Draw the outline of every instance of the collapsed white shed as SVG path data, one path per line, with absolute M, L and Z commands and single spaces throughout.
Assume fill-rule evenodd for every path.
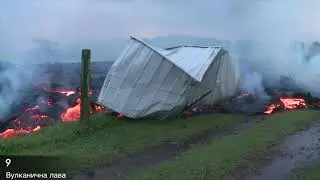
M 98 102 L 117 112 L 121 113 L 131 118 L 139 118 L 151 115 L 159 115 L 163 118 L 180 113 L 184 107 L 196 101 L 205 94 L 209 94 L 196 104 L 198 105 L 207 104 L 213 104 L 220 100 L 226 99 L 232 97 L 239 90 L 240 84 L 240 71 L 237 62 L 231 57 L 227 51 L 220 47 L 180 46 L 167 49 L 159 49 L 151 46 L 139 39 L 131 37 L 128 45 L 123 52 L 113 64 L 106 77 L 98 98 Z

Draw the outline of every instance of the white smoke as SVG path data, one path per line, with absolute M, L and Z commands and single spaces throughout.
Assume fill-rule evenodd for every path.
M 130 34 L 151 37 L 172 34 L 181 34 L 197 36 L 210 36 L 219 39 L 233 40 L 233 44 L 229 50 L 241 58 L 240 64 L 247 67 L 244 71 L 245 82 L 244 88 L 260 96 L 264 95 L 262 84 L 262 78 L 268 77 L 270 81 L 283 75 L 290 76 L 303 88 L 314 93 L 320 93 L 319 78 L 320 57 L 316 56 L 307 63 L 303 63 L 304 49 L 292 48 L 293 44 L 298 41 L 310 41 L 320 39 L 319 8 L 320 4 L 318 0 L 230 0 L 176 1 L 150 1 L 144 0 L 123 2 L 117 5 L 117 1 L 109 2 L 79 0 L 65 1 L 59 0 L 47 2 L 39 1 L 32 3 L 25 1 L 14 2 L 8 1 L 1 1 L 0 30 L 0 60 L 16 61 L 20 59 L 20 62 L 27 63 L 63 60 L 71 58 L 78 61 L 81 47 L 75 49 L 74 53 L 67 53 L 69 45 L 80 44 L 83 48 L 88 46 L 88 41 L 109 41 L 108 46 L 100 45 L 104 54 L 111 54 L 105 51 L 117 44 L 109 39 L 126 37 Z M 0 94 L 0 115 L 6 114 L 10 103 L 18 99 L 27 82 L 31 82 L 34 74 L 34 67 L 8 69 L 1 73 L 0 80 L 10 85 L 6 88 L 2 87 Z M 46 41 L 33 58 L 26 58 L 22 54 L 30 51 L 34 44 L 33 39 L 46 39 L 63 45 L 61 47 Z M 12 58 L 15 54 L 19 54 L 19 58 Z M 92 55 L 97 58 L 97 52 Z
M 255 96 L 255 97 L 260 99 L 264 99 L 268 100 L 270 97 L 265 93 L 263 85 L 263 81 L 262 76 L 258 73 L 252 70 L 250 67 L 242 66 L 241 70 L 242 70 L 243 73 L 242 78 L 243 83 L 242 84 L 241 90 Z
M 4 62 L 3 68 L 1 68 L 0 73 L 0 122 L 2 121 L 6 121 L 11 111 L 12 105 L 16 104 L 17 103 L 21 103 L 21 96 L 25 95 L 27 89 L 25 88 L 29 87 L 30 83 L 32 83 L 32 76 L 35 71 L 35 69 L 33 66 L 29 67 L 30 66 L 24 66 L 13 64 L 5 65 L 8 64 Z
M 271 0 L 267 1 L 245 1 L 237 3 L 233 3 L 229 4 L 230 8 L 239 13 L 235 16 L 234 12 L 229 12 L 228 25 L 228 33 L 242 41 L 234 41 L 231 48 L 231 52 L 242 58 L 242 65 L 252 69 L 243 69 L 245 80 L 245 88 L 249 91 L 253 91 L 257 94 L 262 88 L 262 82 L 261 77 L 271 80 L 275 80 L 282 75 L 292 78 L 301 88 L 314 94 L 320 94 L 319 78 L 320 74 L 319 67 L 320 69 L 320 56 L 313 57 L 307 64 L 303 59 L 306 53 L 306 48 L 299 47 L 295 44 L 302 42 L 307 43 L 318 40 L 320 29 L 319 23 L 315 23 L 320 17 L 320 13 L 317 9 L 319 2 L 311 0 L 307 2 L 298 0 L 288 1 L 280 1 Z M 255 73 L 249 72 L 254 70 Z
M 320 81 L 320 70 L 319 72 L 320 64 L 320 54 L 316 56 L 312 58 L 311 57 L 310 63 L 301 64 L 300 66 L 297 66 L 295 70 L 292 74 L 292 75 L 297 82 L 297 83 L 301 85 L 308 91 L 314 94 L 319 95 L 320 95 L 320 85 L 319 87 Z
M 319 78 L 320 74 L 319 70 L 320 66 L 320 55 L 317 55 L 311 58 L 308 62 L 304 60 L 305 54 L 304 49 L 295 49 L 291 47 L 292 45 L 291 43 L 285 44 L 280 45 L 276 43 L 272 44 L 268 44 L 268 42 L 260 43 L 260 46 L 256 45 L 250 49 L 251 53 L 249 54 L 242 54 L 242 66 L 247 66 L 247 69 L 242 68 L 245 78 L 246 87 L 250 87 L 248 84 L 256 89 L 263 89 L 262 84 L 262 77 L 274 81 L 278 80 L 280 76 L 286 76 L 294 80 L 298 86 L 306 91 L 310 92 L 315 95 L 319 95 L 320 91 L 320 86 L 317 86 L 320 82 Z M 260 96 L 265 94 L 261 91 L 255 91 L 255 93 L 261 92 Z M 256 71 L 253 73 L 250 71 Z

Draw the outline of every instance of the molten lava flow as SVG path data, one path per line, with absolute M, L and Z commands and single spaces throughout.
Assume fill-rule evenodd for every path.
M 124 114 L 119 113 L 116 117 L 118 119 L 122 119 L 126 117 Z
M 280 98 L 280 100 L 283 104 L 285 109 L 286 109 L 290 110 L 295 109 L 299 107 L 305 107 L 307 105 L 305 100 L 301 98 L 287 98 L 283 97 L 285 98 Z
M 27 134 L 37 131 L 41 129 L 40 126 L 38 126 L 30 130 L 24 129 L 8 129 L 1 133 L 0 134 L 0 138 L 9 138 L 19 135 Z
M 36 115 L 31 115 L 32 119 L 36 120 L 40 120 L 44 119 L 49 118 L 49 116 L 40 114 L 34 114 Z
M 279 107 L 280 105 L 283 109 L 288 110 L 293 110 L 298 108 L 305 107 L 307 106 L 306 101 L 302 98 L 294 98 L 286 97 L 282 97 L 278 100 L 281 102 L 273 104 L 272 104 L 268 106 L 267 107 L 265 112 L 263 113 L 267 114 L 271 114 L 275 108 Z
M 96 111 L 100 111 L 105 110 L 105 107 L 98 105 L 94 105 L 95 112 Z
M 76 101 L 77 103 L 77 105 L 73 107 L 67 109 L 66 112 L 62 113 L 60 117 L 61 117 L 61 120 L 65 122 L 70 121 L 77 121 L 80 117 L 80 107 L 81 101 L 78 97 Z
M 66 122 L 71 121 L 75 121 L 79 120 L 80 116 L 80 112 L 81 102 L 80 98 L 77 98 L 76 103 L 78 104 L 75 106 L 67 109 L 66 112 L 62 113 L 61 116 L 60 115 L 62 121 Z M 100 105 L 96 104 L 94 104 L 91 109 L 91 113 L 106 110 L 106 108 Z
M 241 97 L 248 96 L 250 94 L 248 93 L 244 92 L 239 95 Z
M 80 88 L 77 88 L 77 90 L 48 90 L 44 88 L 43 89 L 44 91 L 52 93 L 58 93 L 63 94 L 67 96 L 69 96 L 77 93 L 77 94 L 81 95 L 81 93 Z M 91 96 L 93 94 L 93 90 L 91 88 L 89 91 L 89 96 Z
M 25 113 L 34 111 L 40 108 L 40 107 L 41 106 L 37 105 L 31 108 L 27 108 L 24 112 Z
M 65 95 L 68 96 L 72 95 L 76 93 L 76 91 L 72 90 L 52 90 L 47 92 L 56 93 L 60 93 Z
M 271 114 L 275 108 L 279 107 L 281 105 L 279 104 L 272 104 L 268 106 L 266 111 L 263 112 L 266 114 Z
M 40 126 L 38 125 L 32 127 L 31 123 L 26 125 L 21 118 L 18 117 L 16 118 L 10 122 L 11 126 L 15 128 L 10 128 L 1 133 L 0 134 L 0 138 L 10 138 L 19 135 L 27 134 L 40 130 Z M 29 116 L 33 121 L 46 119 L 50 117 L 49 116 L 42 114 L 37 113 L 36 110 L 39 110 L 41 106 L 37 105 L 31 108 L 27 108 L 23 111 L 21 116 L 29 115 Z M 39 124 L 37 123 L 35 122 L 35 124 Z
M 55 99 L 54 100 L 50 95 L 48 99 L 42 99 L 38 102 L 42 105 L 40 109 L 40 105 L 36 105 L 32 107 L 28 107 L 23 110 L 18 117 L 10 121 L 8 128 L 4 132 L 0 133 L 0 138 L 8 138 L 13 137 L 18 135 L 27 134 L 40 130 L 40 126 L 48 125 L 48 121 L 52 120 L 48 115 L 41 111 L 41 109 L 47 109 L 51 108 L 55 106 L 59 107 Z M 80 110 L 81 102 L 80 98 L 77 98 L 75 107 L 67 107 L 64 112 L 60 116 L 63 122 L 70 121 L 77 121 L 80 117 Z M 42 87 L 41 90 L 47 93 L 51 93 L 62 94 L 67 97 L 74 94 L 81 95 L 80 89 L 72 90 L 48 90 Z M 105 107 L 95 103 L 91 102 L 91 113 L 108 110 Z M 89 90 L 89 96 L 93 95 L 93 90 Z M 26 101 L 25 105 L 29 105 Z

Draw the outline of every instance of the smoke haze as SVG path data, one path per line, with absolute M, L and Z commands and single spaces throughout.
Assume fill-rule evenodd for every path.
M 121 51 L 126 38 L 130 35 L 135 35 L 142 38 L 147 38 L 151 41 L 162 35 L 162 41 L 167 42 L 166 36 L 184 35 L 186 42 L 192 42 L 187 37 L 207 38 L 214 38 L 220 40 L 226 40 L 230 42 L 225 48 L 238 57 L 242 66 L 244 81 L 244 89 L 260 96 L 264 96 L 262 84 L 262 79 L 266 77 L 271 80 L 277 79 L 281 75 L 287 75 L 295 79 L 300 86 L 314 93 L 320 93 L 319 79 L 320 56 L 315 56 L 309 63 L 305 63 L 300 59 L 305 54 L 301 48 L 294 46 L 294 42 L 305 41 L 311 41 L 320 39 L 320 24 L 316 22 L 320 19 L 320 1 L 314 0 L 227 0 L 204 0 L 200 2 L 191 0 L 175 1 L 124 0 L 120 1 L 110 0 L 50 0 L 46 1 L 38 0 L 31 1 L 16 0 L 14 1 L 0 1 L 0 60 L 13 62 L 17 64 L 33 64 L 47 62 L 56 62 L 79 61 L 80 49 L 85 48 L 91 48 L 93 52 L 93 61 L 112 61 Z M 28 82 L 32 81 L 32 72 L 36 72 L 35 66 L 26 69 L 22 68 L 16 68 L 8 69 L 1 74 L 2 81 L 9 81 L 11 85 L 9 89 L 3 88 L 0 94 L 1 114 L 7 111 L 4 105 L 14 102 L 19 96 L 19 91 Z M 193 43 L 197 40 L 193 38 Z

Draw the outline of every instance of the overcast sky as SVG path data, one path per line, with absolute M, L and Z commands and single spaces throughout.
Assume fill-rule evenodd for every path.
M 31 48 L 35 39 L 42 39 L 54 41 L 63 44 L 71 44 L 84 43 L 88 41 L 111 41 L 112 39 L 125 38 L 130 34 L 145 38 L 175 34 L 179 34 L 206 37 L 214 37 L 225 39 L 235 39 L 250 38 L 270 40 L 309 39 L 320 38 L 320 10 L 320 1 L 315 0 L 195 0 L 0 0 L 0 58 L 23 52 Z

